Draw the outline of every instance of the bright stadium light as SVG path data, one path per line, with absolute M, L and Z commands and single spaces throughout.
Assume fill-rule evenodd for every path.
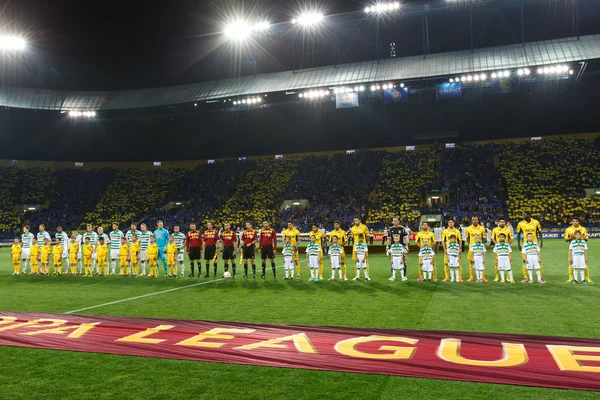
M 405 86 L 404 82 L 403 84 L 402 82 L 400 85 L 401 88 L 404 88 Z
M 84 117 L 89 118 L 93 118 L 97 115 L 95 111 L 71 111 L 68 113 L 69 117 L 75 118 Z
M 480 77 L 479 75 L 474 75 L 473 79 L 475 80 L 473 81 L 479 81 Z
M 454 83 L 454 79 L 452 78 L 450 78 L 449 81 L 450 83 Z
M 317 11 L 310 11 L 301 13 L 297 18 L 292 19 L 292 23 L 307 27 L 315 26 L 322 22 L 324 18 L 323 14 Z
M 528 69 L 524 69 L 524 73 L 526 76 L 530 75 L 531 71 Z
M 376 90 L 376 86 L 374 85 L 373 84 L 370 88 L 371 91 L 375 91 Z
M 4 35 L 0 35 L 0 50 L 16 50 L 20 51 L 25 49 L 27 45 L 25 39 L 15 36 Z
M 237 20 L 232 22 L 231 22 L 226 25 L 224 31 L 225 36 L 232 40 L 240 41 L 246 39 L 256 33 L 266 32 L 270 29 L 271 25 L 268 21 L 262 21 L 252 24 L 246 21 L 242 20 Z
M 492 73 L 491 76 L 492 79 L 496 79 L 497 78 L 497 74 L 496 73 Z
M 368 13 L 377 13 L 392 12 L 400 9 L 400 4 L 397 2 L 391 2 L 389 3 L 378 3 L 371 6 L 365 8 L 365 12 Z
M 487 75 L 485 74 L 481 74 L 480 77 L 481 80 L 485 80 L 487 79 Z
M 573 75 L 574 73 L 574 71 L 573 70 L 569 70 L 569 75 Z

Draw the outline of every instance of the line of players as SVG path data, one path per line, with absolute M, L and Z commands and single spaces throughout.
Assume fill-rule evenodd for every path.
M 448 227 L 436 236 L 430 229 L 426 222 L 422 224 L 422 229 L 416 236 L 415 240 L 421 251 L 425 248 L 428 253 L 424 261 L 420 260 L 421 264 L 426 266 L 420 272 L 418 280 L 431 279 L 430 275 L 425 278 L 423 274 L 431 269 L 433 280 L 437 280 L 436 267 L 432 257 L 433 249 L 428 248 L 430 244 L 437 243 L 436 251 L 442 246 L 444 254 L 444 281 L 462 281 L 461 257 L 463 247 L 460 243 L 462 237 L 468 249 L 468 258 L 470 269 L 468 282 L 475 280 L 483 282 L 488 282 L 485 276 L 486 228 L 479 223 L 478 217 L 474 216 L 471 221 L 471 225 L 461 230 L 455 227 L 454 219 L 448 219 Z M 540 253 L 543 246 L 543 238 L 540 223 L 525 212 L 522 219 L 517 226 L 516 235 L 518 247 L 522 254 L 523 283 L 533 283 L 533 273 L 535 272 L 538 282 L 546 283 L 542 276 L 543 269 Z M 569 283 L 579 284 L 576 274 L 580 274 L 581 284 L 592 283 L 589 277 L 587 246 L 588 234 L 586 229 L 580 225 L 579 218 L 573 217 L 571 226 L 566 229 L 563 237 L 569 244 Z M 500 218 L 497 222 L 497 227 L 493 229 L 488 239 L 493 246 L 495 269 L 495 281 L 505 282 L 507 276 L 509 281 L 514 282 L 511 268 L 512 254 L 513 231 L 508 227 L 504 218 Z
M 58 275 L 65 273 L 93 275 L 116 275 L 116 263 L 120 266 L 119 275 L 138 277 L 140 263 L 142 268 L 141 275 L 146 275 L 146 266 L 150 267 L 150 277 L 158 276 L 158 262 L 162 261 L 165 277 L 184 276 L 184 250 L 189 254 L 191 271 L 190 277 L 195 276 L 195 263 L 201 276 L 201 258 L 206 262 L 206 278 L 210 277 L 210 266 L 213 265 L 213 277 L 217 277 L 217 244 L 221 244 L 221 252 L 226 274 L 231 261 L 233 277 L 236 275 L 236 258 L 239 240 L 244 266 L 244 278 L 248 278 L 248 259 L 251 263 L 253 275 L 256 279 L 255 246 L 258 242 L 262 261 L 262 279 L 266 273 L 266 260 L 270 260 L 274 278 L 276 278 L 275 257 L 277 246 L 277 234 L 266 221 L 258 233 L 249 222 L 239 239 L 226 223 L 222 232 L 216 231 L 211 223 L 207 223 L 207 230 L 201 233 L 193 223 L 185 236 L 176 224 L 172 236 L 163 226 L 162 221 L 157 221 L 157 231 L 151 232 L 144 223 L 139 232 L 134 223 L 125 235 L 113 223 L 113 230 L 106 236 L 101 226 L 95 233 L 89 223 L 83 236 L 73 229 L 71 238 L 58 226 L 54 248 L 50 246 L 51 237 L 41 224 L 36 238 L 30 233 L 28 226 L 24 227 L 20 243 L 16 238 L 11 251 L 15 274 L 26 273 L 28 262 L 31 266 L 30 273 L 49 274 L 50 253 L 53 257 L 54 273 Z M 448 220 L 448 226 L 437 238 L 425 222 L 415 239 L 419 249 L 419 281 L 428 280 L 437 281 L 437 270 L 434 260 L 433 243 L 443 248 L 445 281 L 462 281 L 460 237 L 467 239 L 470 274 L 468 281 L 485 281 L 485 229 L 474 216 L 471 225 L 462 232 L 454 226 L 454 220 Z M 543 246 L 540 223 L 525 212 L 517 228 L 518 247 L 523 253 L 523 282 L 532 282 L 534 270 L 539 282 L 543 283 L 540 250 Z M 578 283 L 573 271 L 580 272 L 582 284 L 590 282 L 587 264 L 587 232 L 574 217 L 573 224 L 565 233 L 564 238 L 570 243 L 569 258 L 569 282 Z M 511 266 L 513 233 L 507 226 L 505 219 L 501 218 L 489 238 L 494 245 L 495 261 L 495 281 L 513 281 Z M 400 225 L 398 217 L 394 217 L 387 241 L 387 253 L 390 258 L 392 273 L 390 280 L 395 280 L 398 270 L 406 281 L 406 254 L 408 250 L 408 230 Z M 369 230 L 357 216 L 350 231 L 354 242 L 352 258 L 357 264 L 355 281 L 360 279 L 360 272 L 364 270 L 365 279 L 369 280 L 368 248 L 365 241 L 369 236 Z M 328 252 L 331 258 L 333 281 L 337 269 L 340 280 L 347 280 L 344 247 L 348 242 L 348 237 L 336 220 L 328 238 L 331 245 Z M 287 279 L 300 278 L 300 270 L 297 244 L 300 233 L 291 221 L 283 232 L 284 243 L 282 252 Z M 311 280 L 323 279 L 323 251 L 327 243 L 327 236 L 314 225 L 310 235 L 311 242 L 307 248 L 306 260 L 311 270 Z

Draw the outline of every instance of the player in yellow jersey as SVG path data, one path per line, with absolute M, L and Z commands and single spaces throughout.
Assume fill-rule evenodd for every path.
M 352 236 L 353 242 L 353 248 L 352 259 L 356 262 L 357 260 L 356 245 L 359 241 L 359 235 L 362 234 L 365 240 L 370 237 L 370 232 L 367 226 L 362 223 L 360 217 L 356 216 L 354 219 L 354 224 L 350 230 Z M 366 269 L 366 276 L 370 275 L 369 274 L 368 253 L 365 253 Z
M 311 236 L 315 236 L 315 242 L 320 248 L 320 258 L 319 275 L 318 279 L 321 280 L 323 279 L 323 251 L 325 239 L 326 238 L 325 234 L 321 232 L 316 224 L 312 224 L 312 230 L 310 233 Z
M 348 241 L 347 233 L 340 227 L 340 222 L 336 220 L 334 223 L 334 229 L 330 232 L 329 237 L 329 241 L 333 243 L 333 237 L 337 237 L 338 244 L 342 249 L 340 256 L 341 267 L 342 271 L 343 279 L 344 281 L 348 281 L 346 273 L 347 269 L 346 268 L 346 258 L 344 248 Z
M 150 243 L 148 246 L 147 251 L 148 261 L 150 268 L 150 274 L 147 276 L 150 278 L 158 278 L 158 250 L 159 252 L 158 246 L 155 241 L 153 234 L 150 238 Z
M 36 237 L 32 238 L 32 242 L 30 250 L 30 258 L 31 268 L 30 275 L 35 274 L 39 275 L 40 273 L 39 269 L 40 247 L 38 244 Z
M 506 218 L 498 218 L 498 226 L 493 229 L 492 232 L 491 239 L 494 245 L 500 242 L 499 237 L 500 233 L 505 235 L 505 243 L 512 244 L 514 238 L 513 237 L 511 229 L 506 225 Z M 495 257 L 495 276 L 494 281 L 496 282 L 500 280 L 500 272 L 498 268 L 498 257 Z
M 572 225 L 568 227 L 565 231 L 564 236 L 564 240 L 568 243 L 575 239 L 575 233 L 579 232 L 581 235 L 580 239 L 588 242 L 589 236 L 586 228 L 580 225 L 580 219 L 577 217 L 572 217 Z M 574 279 L 574 270 L 572 266 L 573 265 L 569 265 L 569 278 L 566 283 L 571 283 Z M 589 277 L 589 268 L 585 268 L 585 280 L 589 283 L 593 283 Z
M 479 235 L 483 243 L 485 246 L 486 231 L 485 227 L 479 223 L 479 219 L 476 215 L 471 218 L 471 225 L 467 227 L 465 233 L 467 238 L 469 249 L 468 256 L 468 260 L 470 265 L 469 272 L 469 277 L 468 282 L 472 282 L 474 279 L 474 272 L 475 274 L 474 263 L 475 261 L 471 250 L 471 246 L 477 242 L 476 239 Z M 488 282 L 485 276 L 485 271 L 483 271 L 481 280 L 484 282 Z
M 128 272 L 127 271 L 127 266 L 129 262 L 129 248 L 126 237 L 124 235 L 121 239 L 119 250 L 119 255 L 120 269 L 119 276 L 127 276 Z M 158 247 L 157 250 L 158 253 Z
M 436 241 L 434 232 L 431 231 L 427 222 L 423 222 L 421 227 L 421 231 L 419 231 L 415 237 L 415 241 L 419 248 L 419 249 L 423 247 L 424 243 L 424 239 L 427 239 L 427 244 L 433 245 Z M 433 280 L 437 282 L 437 268 L 434 262 L 433 267 Z M 423 270 L 419 267 L 419 274 L 418 281 L 423 281 Z
M 283 235 L 283 240 L 286 237 L 290 237 L 290 244 L 296 246 L 300 238 L 300 232 L 295 227 L 293 222 L 289 221 L 287 225 L 289 226 L 284 230 Z M 298 279 L 300 279 L 300 269 L 299 256 L 297 251 L 293 255 L 292 259 L 295 265 L 295 271 Z
M 77 273 L 77 267 L 79 248 L 79 244 L 77 241 L 77 234 L 72 234 L 70 243 L 68 251 L 69 255 L 69 259 L 70 275 L 74 277 Z
M 448 255 L 447 251 L 448 245 L 451 242 L 450 239 L 453 235 L 456 240 L 460 242 L 461 234 L 460 230 L 455 227 L 455 222 L 453 218 L 449 218 L 447 222 L 448 226 L 442 233 L 442 248 L 444 252 L 444 271 L 445 277 L 443 281 L 446 282 L 450 280 L 450 271 Z M 462 273 L 462 266 L 459 265 L 458 270 L 459 275 L 458 280 L 459 282 L 463 282 Z
M 42 266 L 42 274 L 47 275 L 49 275 L 49 266 L 50 254 L 52 253 L 52 249 L 50 239 L 46 238 L 44 238 L 44 245 L 41 247 L 40 252 L 40 259 Z
M 83 259 L 85 274 L 85 276 L 93 276 L 93 259 L 94 247 L 90 241 L 90 237 L 85 237 L 83 247 L 82 245 L 83 251 Z
M 139 263 L 140 243 L 136 234 L 131 236 L 130 251 L 130 258 L 132 273 L 132 278 L 137 278 L 139 274 Z
M 96 247 L 96 259 L 98 268 L 98 272 L 99 276 L 108 276 L 109 273 L 108 268 L 108 247 L 105 242 L 103 237 L 99 237 L 97 246 Z
M 522 241 L 525 242 L 528 234 L 531 233 L 533 236 L 533 242 L 539 244 L 539 249 L 543 248 L 543 240 L 541 226 L 538 220 L 531 218 L 530 212 L 523 212 L 523 220 L 518 223 L 516 231 L 519 251 L 522 251 Z M 525 262 L 523 260 L 522 269 L 524 278 L 521 283 L 528 283 L 528 272 L 525 266 Z M 540 281 L 542 283 L 547 283 L 543 278 L 543 269 L 541 261 L 540 263 L 540 274 L 542 277 Z
M 11 260 L 13 264 L 13 274 L 11 275 L 19 275 L 20 273 L 21 267 L 21 263 L 20 256 L 21 258 L 22 247 L 21 245 L 18 237 L 15 237 L 14 240 L 13 244 L 11 247 Z
M 177 271 L 176 254 L 178 250 L 177 245 L 175 242 L 175 237 L 172 235 L 169 236 L 169 242 L 166 247 L 166 252 L 168 271 L 167 278 L 171 277 L 176 278 L 177 276 Z
M 62 263 L 63 245 L 62 247 L 60 238 L 56 238 L 55 244 L 53 248 L 52 247 L 53 262 L 54 271 L 53 269 L 53 275 L 62 275 Z

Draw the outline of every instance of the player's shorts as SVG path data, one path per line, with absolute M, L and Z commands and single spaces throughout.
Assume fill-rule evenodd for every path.
M 105 267 L 107 264 L 106 260 L 98 260 L 98 267 Z
M 587 267 L 586 263 L 585 262 L 585 258 L 582 256 L 573 256 L 573 260 L 572 267 L 575 269 L 583 269 Z
M 421 268 L 423 272 L 433 272 L 433 263 L 430 261 L 424 260 L 422 265 Z
M 62 256 L 58 256 L 54 255 L 53 257 L 53 261 L 54 265 L 61 265 L 62 263 Z
M 159 260 L 166 261 L 166 256 L 165 249 L 160 249 L 159 247 L 158 258 Z
M 205 261 L 212 261 L 213 259 L 217 259 L 215 258 L 216 254 L 216 246 L 214 245 L 210 246 L 206 246 L 204 253 L 204 257 Z
M 273 259 L 274 257 L 274 253 L 272 244 L 267 246 L 262 246 L 261 249 L 261 259 L 265 260 L 268 259 Z
M 510 262 L 507 258 L 497 259 L 498 264 L 497 265 L 499 271 L 506 271 L 511 270 L 511 267 Z
M 291 270 L 293 271 L 295 267 L 295 265 L 293 261 L 290 257 L 286 257 L 284 260 L 284 269 L 287 270 Z
M 225 246 L 224 248 L 223 246 L 222 259 L 225 260 L 235 260 L 234 251 L 234 246 Z
M 308 265 L 310 269 L 318 269 L 320 266 L 319 257 L 317 256 L 309 256 Z
M 297 252 L 295 252 L 292 257 L 292 260 L 295 262 L 299 262 L 299 253 Z
M 540 264 L 538 260 L 537 256 L 535 256 L 531 258 L 528 257 L 527 259 L 527 263 L 525 265 L 526 269 L 537 270 L 541 269 L 540 268 Z
M 79 261 L 78 260 L 76 252 L 75 254 L 70 254 L 69 257 L 69 263 L 71 264 L 75 264 Z
M 173 265 L 175 264 L 176 254 L 167 254 L 166 260 L 168 265 Z
M 31 256 L 30 255 L 30 250 L 29 248 L 27 249 L 22 249 L 21 256 L 20 254 L 21 260 L 29 260 Z
M 473 268 L 476 270 L 484 270 L 485 268 L 483 257 L 477 257 L 476 259 L 475 257 L 473 264 Z
M 44 264 L 49 264 L 49 256 L 41 256 L 41 263 Z
M 330 260 L 331 262 L 331 268 L 334 269 L 339 269 L 340 267 L 340 258 L 337 256 L 332 256 Z
M 110 252 L 110 259 L 112 260 L 116 260 L 120 258 L 120 249 L 111 249 Z
M 156 257 L 150 257 L 148 260 L 149 265 L 152 266 L 157 266 L 158 264 L 158 258 Z
M 192 261 L 201 260 L 201 247 L 197 246 L 198 247 L 190 247 L 189 249 L 188 256 L 191 262 Z
M 460 261 L 458 257 L 454 257 L 451 259 L 447 259 L 447 255 L 446 254 L 445 259 L 446 265 L 451 268 L 459 268 L 460 266 Z
M 119 257 L 120 262 L 120 266 L 123 267 L 127 265 L 127 256 L 123 256 L 125 257 Z
M 93 258 L 90 256 L 84 256 L 84 264 L 87 265 L 91 265 L 92 263 Z M 43 260 L 42 261 L 43 263 Z
M 405 269 L 403 262 L 403 257 L 393 257 L 392 260 L 392 268 L 395 270 Z
M 184 260 L 184 253 L 180 253 L 182 252 L 176 254 L 176 261 L 179 262 L 183 262 Z
M 16 255 L 11 255 L 12 262 L 15 264 L 19 264 L 21 259 L 20 260 L 20 255 L 18 254 L 14 254 Z
M 139 256 L 138 256 L 140 261 L 147 261 L 148 259 L 147 253 L 147 249 L 140 249 Z
M 365 254 L 356 254 L 356 268 L 361 269 L 366 269 L 367 263 L 367 258 Z
M 255 248 L 254 246 L 246 247 L 244 245 L 243 250 L 243 259 L 248 260 L 248 259 L 252 259 L 252 261 L 255 257 Z

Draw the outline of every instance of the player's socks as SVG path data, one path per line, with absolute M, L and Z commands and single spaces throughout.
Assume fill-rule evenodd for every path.
M 451 276 L 450 271 L 451 273 L 449 266 L 445 264 L 444 267 L 445 280 L 449 279 Z
M 256 276 L 256 265 L 254 264 L 252 264 L 252 271 L 254 276 Z
M 589 284 L 590 283 L 592 282 L 589 277 L 589 269 L 587 266 L 586 268 L 584 268 L 585 278 L 586 282 L 587 280 Z
M 262 262 L 261 266 L 262 270 L 262 276 L 264 277 L 266 273 L 266 262 Z
M 232 263 L 232 275 L 235 279 L 236 273 L 236 264 L 234 263 Z
M 272 261 L 271 264 L 273 275 L 274 278 L 276 278 L 276 266 L 274 261 Z
M 392 269 L 392 278 L 394 278 L 395 280 L 396 276 L 396 269 Z
M 533 272 L 532 270 L 528 270 L 527 272 L 527 276 L 528 276 L 530 282 L 534 281 L 533 280 Z
M 541 272 L 540 270 L 536 270 L 536 274 L 538 282 L 540 282 L 542 279 Z
M 216 279 L 217 274 L 218 266 L 216 262 L 215 264 L 213 264 L 214 276 Z
M 405 268 L 404 268 L 400 270 L 401 272 L 401 278 L 404 279 L 405 279 Z
M 501 281 L 503 281 L 504 283 L 505 279 L 505 271 L 503 270 L 501 271 L 499 271 L 499 273 Z
M 248 263 L 244 264 L 244 275 L 247 276 L 248 272 L 248 266 L 247 264 Z

